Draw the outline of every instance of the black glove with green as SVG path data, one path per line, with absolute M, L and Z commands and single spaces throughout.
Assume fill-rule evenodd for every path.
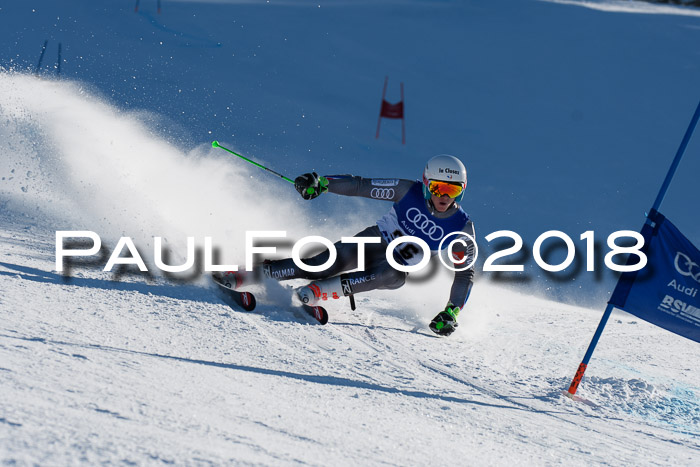
M 313 199 L 328 191 L 328 186 L 329 182 L 327 178 L 318 175 L 316 172 L 303 174 L 297 177 L 294 182 L 295 188 L 301 195 L 304 199 L 308 200 Z
M 460 308 L 448 303 L 444 311 L 441 311 L 431 322 L 429 326 L 432 331 L 441 336 L 449 336 L 455 329 L 458 325 L 457 320 L 460 310 Z

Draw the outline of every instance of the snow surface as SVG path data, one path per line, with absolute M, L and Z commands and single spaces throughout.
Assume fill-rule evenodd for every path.
M 291 177 L 305 171 L 417 178 L 426 158 L 444 152 L 461 156 L 471 173 L 465 207 L 475 220 L 482 259 L 495 250 L 482 237 L 500 228 L 517 231 L 531 248 L 536 236 L 551 228 L 565 231 L 576 241 L 585 230 L 595 230 L 601 249 L 610 232 L 640 228 L 700 96 L 699 21 L 696 9 L 631 2 L 517 1 L 170 1 L 156 14 L 155 1 L 123 2 L 71 0 L 16 2 L 0 5 L 0 228 L 0 458 L 6 464 L 386 464 L 397 465 L 457 464 L 691 465 L 700 463 L 699 346 L 623 313 L 614 313 L 579 390 L 579 403 L 562 396 L 590 340 L 616 276 L 609 271 L 545 274 L 527 259 L 525 274 L 502 277 L 480 272 L 458 331 L 446 340 L 432 336 L 426 323 L 445 303 L 451 276 L 439 267 L 431 278 L 419 276 L 399 291 L 360 295 L 356 312 L 345 301 L 329 304 L 330 323 L 321 327 L 289 305 L 290 291 L 271 283 L 258 290 L 261 303 L 252 315 L 231 310 L 204 278 L 180 281 L 134 271 L 102 272 L 105 258 L 76 262 L 67 277 L 55 272 L 55 230 L 93 230 L 101 235 L 108 255 L 120 236 L 132 236 L 149 265 L 153 264 L 153 236 L 163 236 L 179 260 L 186 236 L 212 236 L 226 262 L 242 262 L 244 230 L 287 230 L 290 240 L 312 233 L 336 239 L 369 225 L 389 207 L 385 203 L 329 196 L 303 203 L 289 185 L 210 146 L 214 139 Z M 692 143 L 661 210 L 696 244 L 700 244 L 700 219 L 694 206 L 700 163 L 698 142 Z M 397 101 L 399 81 L 406 85 L 407 145 L 401 145 L 399 122 L 383 121 L 380 140 L 373 138 L 384 76 L 389 75 L 388 100 Z M 33 75 L 44 40 L 49 41 L 40 74 Z M 58 42 L 62 47 L 61 77 L 55 80 Z
M 576 5 L 597 10 L 611 12 L 650 14 L 663 14 L 687 16 L 700 16 L 700 11 L 687 8 L 679 8 L 675 6 L 660 5 L 656 3 L 645 3 L 645 1 L 614 0 L 540 0 L 556 3 L 572 5 Z

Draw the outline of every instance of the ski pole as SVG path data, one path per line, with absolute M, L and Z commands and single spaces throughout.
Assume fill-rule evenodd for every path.
M 220 148 L 250 163 L 271 173 L 293 184 L 294 184 L 294 181 L 277 172 L 270 169 L 237 153 L 227 148 L 220 145 L 217 140 L 212 142 L 212 147 L 216 148 Z

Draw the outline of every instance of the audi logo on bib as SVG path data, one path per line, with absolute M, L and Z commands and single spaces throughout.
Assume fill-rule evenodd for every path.
M 432 221 L 424 214 L 420 212 L 419 208 L 411 207 L 406 213 L 407 220 L 412 223 L 415 227 L 432 240 L 436 241 L 441 239 L 444 235 L 444 230 Z
M 395 190 L 392 188 L 373 188 L 371 191 L 370 196 L 375 199 L 380 199 L 389 200 L 394 198 L 395 194 Z
M 677 252 L 674 263 L 676 269 L 681 275 L 689 277 L 700 283 L 700 265 L 692 261 L 690 257 L 679 251 Z

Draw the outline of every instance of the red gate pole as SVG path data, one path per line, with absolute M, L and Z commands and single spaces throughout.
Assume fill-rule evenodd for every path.
M 387 88 L 388 80 L 388 76 L 386 76 L 382 95 L 382 102 L 380 105 L 380 110 L 377 129 L 376 136 L 375 140 L 376 139 L 380 138 L 379 137 L 382 114 L 383 103 L 385 99 L 385 96 Z
M 401 92 L 402 114 L 401 118 L 402 122 L 402 144 L 406 145 L 405 144 L 405 110 L 404 95 L 404 91 L 403 82 L 401 82 Z

